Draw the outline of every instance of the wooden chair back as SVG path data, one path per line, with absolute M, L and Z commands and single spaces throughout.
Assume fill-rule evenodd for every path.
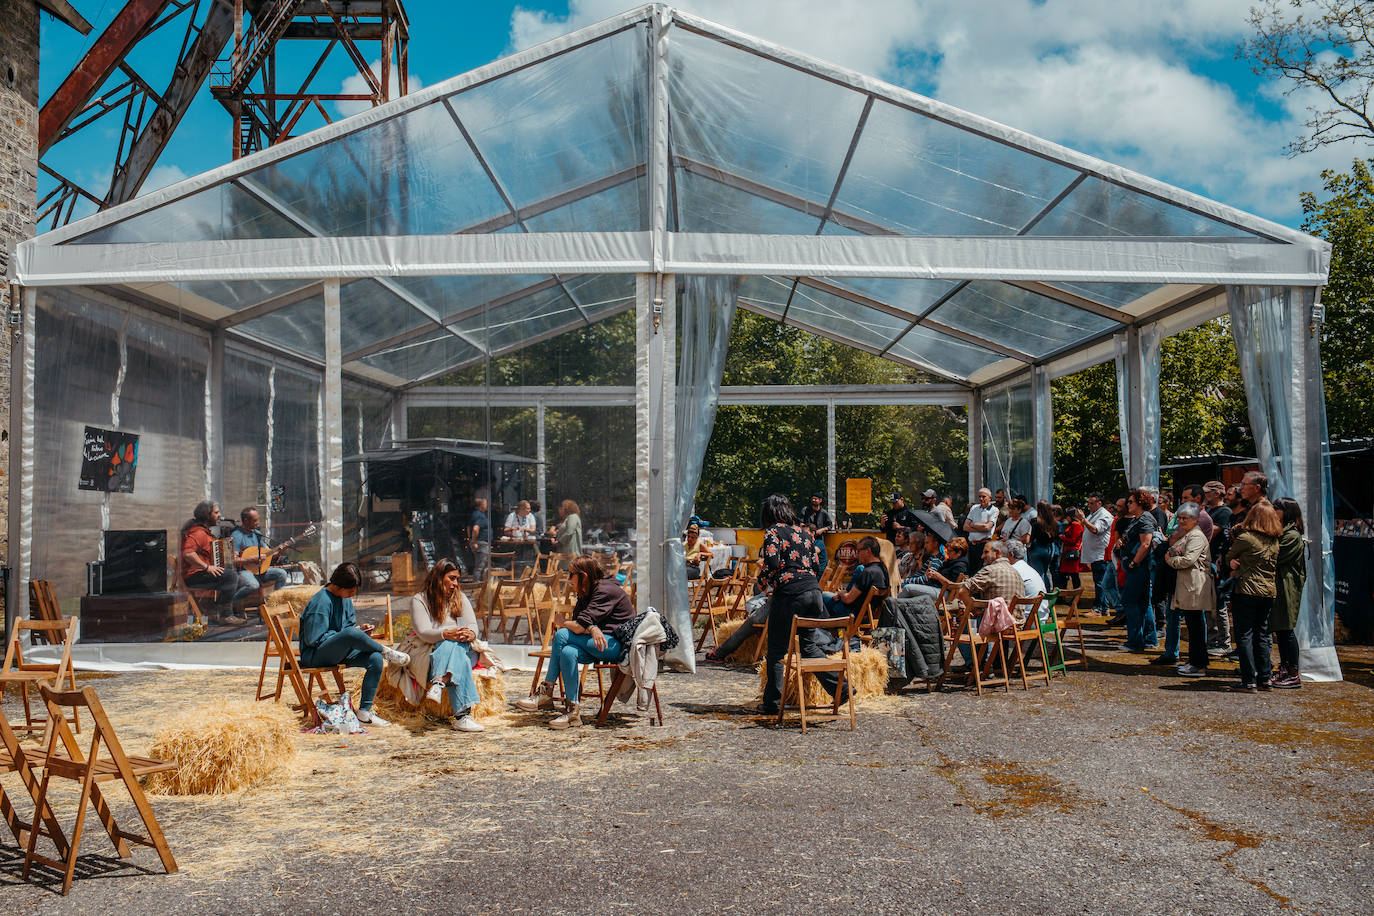
M 986 638 L 978 630 L 978 620 L 986 611 L 989 601 L 971 597 L 961 602 L 955 602 L 957 612 L 951 623 L 949 647 L 941 674 L 937 680 L 937 689 L 950 674 L 955 657 L 962 647 L 967 647 L 970 659 L 964 685 L 974 685 L 978 695 L 982 696 L 984 686 L 1001 686 L 1008 692 L 1010 688 L 1010 675 L 1002 639 L 996 638 Z M 993 665 L 1000 662 L 1001 676 L 993 676 Z
M 269 639 L 276 642 L 276 656 L 280 661 L 276 699 L 280 698 L 283 676 L 290 682 L 298 702 L 292 706 L 299 710 L 303 717 L 315 720 L 319 716 L 312 700 L 316 686 L 327 703 L 335 702 L 324 680 L 324 674 L 332 674 L 340 698 L 346 693 L 342 666 L 307 667 L 301 662 L 296 646 L 299 635 L 300 619 L 289 607 L 267 609 L 266 616 Z
M 34 816 L 32 821 L 21 820 L 13 803 L 0 782 L 0 811 L 20 848 L 27 848 L 29 832 L 37 827 L 41 835 L 48 837 L 63 858 L 68 854 L 68 842 L 47 801 L 40 804 L 38 799 L 39 779 L 34 770 L 41 769 L 45 756 L 40 748 L 24 749 L 9 721 L 0 709 L 0 774 L 17 773 L 34 806 Z
M 50 580 L 36 579 L 29 581 L 29 615 L 31 619 L 60 622 L 62 618 L 59 605 Z M 50 644 L 48 633 L 35 633 L 34 638 L 41 641 L 45 644 Z
M 41 730 L 49 724 L 45 718 L 35 718 L 31 704 L 30 689 L 47 683 L 58 689 L 68 686 L 74 690 L 76 685 L 71 658 L 77 623 L 76 617 L 63 621 L 20 619 L 15 622 L 0 670 L 0 696 L 5 687 L 12 683 L 19 686 L 25 714 L 25 725 L 19 728 L 30 733 Z M 62 646 L 58 663 L 25 661 L 24 653 L 25 634 L 47 634 L 49 644 Z M 79 717 L 71 722 L 79 733 L 81 727 Z
M 795 706 L 799 711 L 803 734 L 808 725 L 805 675 L 827 672 L 837 672 L 838 680 L 829 716 L 838 718 L 843 695 L 848 694 L 848 715 L 852 731 L 856 728 L 853 693 L 851 688 L 851 666 L 849 642 L 855 631 L 855 618 L 851 616 L 843 618 L 815 618 L 793 617 L 790 628 L 787 654 L 784 659 L 784 684 L 777 720 L 782 725 L 790 698 L 795 698 Z M 802 656 L 799 633 L 800 629 L 817 629 L 836 630 L 841 642 L 840 658 L 810 658 Z
M 515 568 L 516 552 L 510 552 L 494 552 L 490 553 L 488 571 L 490 576 L 515 578 Z
M 1029 689 L 1029 680 L 1042 680 L 1048 685 L 1050 679 L 1039 614 L 1039 610 L 1044 601 L 1045 596 L 1042 592 L 1032 596 L 1019 597 L 1010 602 L 1010 607 L 1013 617 L 1021 617 L 1017 609 L 1024 609 L 1024 616 L 1011 633 L 1013 648 L 1024 689 Z M 1032 674 L 1027 671 L 1028 651 L 1024 648 L 1026 644 L 1030 644 L 1032 652 L 1037 645 L 1041 651 L 1041 659 L 1045 663 L 1040 671 Z
M 856 622 L 855 627 L 861 638 L 871 639 L 871 631 L 876 628 L 882 602 L 892 595 L 892 588 L 881 589 L 874 587 L 870 587 L 855 617 Z
M 533 595 L 533 588 L 536 581 L 533 567 L 527 567 L 518 579 L 508 580 L 494 575 L 488 585 L 489 607 L 484 623 L 484 637 L 490 638 L 491 620 L 494 616 L 499 622 L 502 642 L 511 643 L 518 630 L 519 620 L 525 620 L 527 627 L 527 639 L 533 645 L 533 635 L 537 627 L 537 615 Z
M 70 844 L 62 858 L 56 859 L 37 854 L 38 830 L 29 831 L 22 877 L 27 879 L 31 864 L 38 862 L 64 871 L 62 895 L 69 893 L 76 865 L 87 806 L 92 803 L 120 857 L 130 856 L 127 840 L 155 849 L 167 874 L 176 873 L 177 867 L 165 837 L 139 782 L 140 777 L 177 768 L 177 763 L 126 754 L 94 690 L 89 687 L 76 691 L 57 691 L 40 684 L 41 693 L 55 727 L 49 730 L 37 803 L 40 810 L 46 804 L 49 784 L 54 778 L 80 782 L 82 789 Z M 99 783 L 118 780 L 126 787 L 147 833 L 141 835 L 120 829 L 99 788 Z M 92 719 L 92 737 L 89 753 L 84 756 L 64 718 L 67 709 L 75 713 L 84 708 Z M 102 745 L 106 756 L 101 756 Z

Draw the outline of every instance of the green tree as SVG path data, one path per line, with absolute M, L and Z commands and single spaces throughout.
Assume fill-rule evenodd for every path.
M 1332 245 L 1330 275 L 1322 297 L 1326 316 L 1321 327 L 1321 345 L 1328 428 L 1333 438 L 1369 436 L 1374 428 L 1374 336 L 1369 332 L 1374 326 L 1374 180 L 1370 168 L 1372 160 L 1355 160 L 1350 174 L 1323 171 L 1321 177 L 1326 197 L 1321 200 L 1311 192 L 1302 194 L 1303 230 L 1322 237 Z

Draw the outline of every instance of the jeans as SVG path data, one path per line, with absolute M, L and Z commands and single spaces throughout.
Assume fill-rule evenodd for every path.
M 339 664 L 349 667 L 366 668 L 361 687 L 359 710 L 371 709 L 385 664 L 382 652 L 382 645 L 353 625 L 342 630 L 328 634 L 322 642 L 313 648 L 301 647 L 301 663 L 307 667 L 327 667 Z
M 476 657 L 470 644 L 449 640 L 440 640 L 431 650 L 428 675 L 430 683 L 443 680 L 445 675 L 450 676 L 447 691 L 451 709 L 455 715 L 461 715 L 480 701 L 472 672 L 472 664 Z
M 796 596 L 774 595 L 768 623 L 766 658 L 767 677 L 763 698 L 764 712 L 775 712 L 781 704 L 784 670 L 783 659 L 788 651 L 793 617 L 821 618 L 826 616 L 819 589 L 813 589 Z M 823 658 L 827 655 L 817 642 L 818 631 L 822 636 L 829 636 L 823 631 L 806 629 L 798 631 L 801 655 L 807 658 Z M 838 674 L 834 672 L 819 672 L 815 675 L 824 689 L 833 697 L 839 686 Z
M 1227 605 L 1223 604 L 1214 611 L 1207 611 L 1207 628 L 1209 635 L 1209 648 L 1225 649 L 1229 651 L 1231 647 L 1231 634 L 1230 617 Z
M 823 597 L 823 612 L 817 616 L 833 618 L 844 618 L 852 615 L 857 617 L 858 609 L 850 607 L 842 602 L 837 595 Z
M 1080 575 L 1078 572 L 1067 573 L 1061 571 L 1056 573 L 1055 579 L 1057 588 L 1081 588 L 1082 586 Z
M 1166 632 L 1163 651 L 1164 656 L 1176 659 L 1179 653 L 1181 623 L 1185 612 L 1176 607 L 1171 606 L 1166 612 Z M 1190 632 L 1190 650 L 1192 636 Z
M 1027 563 L 1040 574 L 1042 579 L 1048 583 L 1053 579 L 1050 570 L 1052 558 L 1052 550 L 1048 547 L 1032 547 L 1027 550 L 1026 559 Z
M 937 598 L 941 591 L 939 587 L 925 584 L 913 583 L 914 584 L 903 585 L 897 596 L 901 598 L 908 598 L 920 596 L 927 596 L 933 599 Z
M 1104 615 L 1109 609 L 1120 606 L 1120 597 L 1116 582 L 1116 574 L 1114 564 L 1107 560 L 1102 560 L 1091 564 L 1094 587 L 1094 601 L 1093 610 Z
M 1182 613 L 1187 626 L 1188 650 L 1188 663 L 1197 668 L 1207 668 L 1209 659 L 1207 652 L 1206 632 L 1204 614 L 1203 610 L 1189 610 L 1180 612 L 1175 609 L 1174 613 Z
M 1123 609 L 1126 617 L 1126 644 L 1129 649 L 1138 650 L 1155 647 L 1157 643 L 1157 631 L 1151 603 L 1151 573 L 1149 558 L 1144 563 L 1127 570 L 1122 596 Z
M 234 599 L 247 592 L 242 586 L 242 582 L 236 569 L 232 565 L 224 568 L 219 576 L 214 576 L 204 571 L 197 571 L 183 576 L 188 588 L 201 589 L 213 589 L 215 593 L 214 602 L 219 605 L 229 605 Z
M 759 595 L 747 601 L 745 607 L 749 615 L 738 629 L 722 644 L 715 649 L 713 655 L 718 658 L 725 658 L 732 654 L 749 638 L 761 630 L 770 617 L 772 600 L 769 596 Z
M 566 628 L 560 628 L 552 638 L 550 663 L 545 678 L 545 683 L 554 684 L 562 677 L 563 691 L 568 703 L 577 703 L 579 698 L 579 665 L 586 664 L 596 661 L 617 661 L 623 649 L 613 636 L 605 633 L 606 649 L 597 650 L 591 634 L 576 634 Z
M 1266 684 L 1270 683 L 1272 666 L 1269 620 L 1273 599 L 1236 593 L 1232 597 L 1232 611 L 1235 617 L 1235 632 L 1242 683 L 1247 685 Z
M 484 582 L 490 566 L 491 543 L 485 539 L 472 542 L 473 564 L 474 579 L 479 582 Z
M 240 577 L 243 588 L 250 592 L 259 589 L 264 582 L 271 582 L 277 589 L 285 586 L 288 578 L 285 570 L 274 567 L 270 567 L 259 576 L 247 570 L 240 571 Z
M 1299 665 L 1300 651 L 1294 630 L 1277 630 L 1274 634 L 1274 640 L 1278 644 L 1281 667 L 1291 675 L 1296 675 L 1299 671 Z

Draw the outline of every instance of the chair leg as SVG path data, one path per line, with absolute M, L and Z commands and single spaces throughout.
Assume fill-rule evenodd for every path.
M 542 657 L 537 659 L 537 665 L 533 677 L 529 695 L 533 696 L 536 694 L 542 671 L 545 660 Z
M 977 651 L 978 645 L 970 642 L 970 651 L 972 659 L 969 666 L 978 697 L 983 695 L 982 679 L 980 673 L 983 663 Z
M 655 724 L 661 727 L 663 724 L 663 716 L 656 682 L 652 688 L 652 692 L 657 718 L 656 722 L 651 721 L 651 725 Z
M 1029 686 L 1026 674 L 1027 661 L 1021 647 L 1022 642 L 1018 634 L 1014 640 L 1014 652 L 1018 666 L 1018 670 L 1020 678 L 1023 684 L 1023 690 L 1029 691 Z
M 68 857 L 61 895 L 66 896 L 70 889 L 78 856 L 77 856 L 87 808 L 90 800 L 91 790 L 94 784 L 93 773 L 88 773 L 82 783 L 82 789 L 79 801 L 78 810 L 73 830 L 73 835 Z

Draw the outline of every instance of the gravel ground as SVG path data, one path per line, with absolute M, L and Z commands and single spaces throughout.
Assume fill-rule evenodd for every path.
M 276 785 L 211 799 L 152 798 L 182 870 L 165 877 L 151 850 L 137 849 L 130 863 L 111 858 L 103 832 L 88 832 L 71 897 L 19 880 L 21 860 L 11 841 L 0 847 L 0 897 L 10 910 L 144 913 L 439 911 L 483 913 L 984 913 L 989 912 L 1374 913 L 1373 652 L 1345 652 L 1347 682 L 1257 695 L 1227 694 L 1222 678 L 1184 682 L 1132 655 L 1113 652 L 1098 634 L 1090 671 L 1011 694 L 913 693 L 860 703 L 858 730 L 828 722 L 804 735 L 749 714 L 757 676 L 741 668 L 665 675 L 660 683 L 667 721 L 661 728 L 621 715 L 607 729 L 552 733 L 539 717 L 512 712 L 475 737 L 433 728 L 390 728 L 351 738 L 300 736 L 301 755 Z M 188 706 L 252 690 L 249 674 L 234 672 L 129 674 L 92 680 L 134 754 L 145 749 L 160 720 L 141 711 L 140 701 L 183 695 Z M 510 674 L 509 693 L 522 693 L 529 675 Z

